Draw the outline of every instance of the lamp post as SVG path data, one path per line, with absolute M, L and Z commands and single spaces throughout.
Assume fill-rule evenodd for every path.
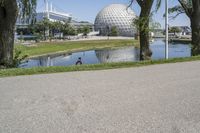
M 168 59 L 169 57 L 169 51 L 168 38 L 168 0 L 165 0 L 165 11 L 166 9 L 165 14 L 166 14 L 165 17 L 165 28 L 166 32 L 165 37 L 166 42 L 165 45 L 165 58 Z

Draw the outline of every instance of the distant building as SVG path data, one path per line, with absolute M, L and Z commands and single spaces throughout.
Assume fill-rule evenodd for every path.
M 72 15 L 71 14 L 55 11 L 49 11 L 48 14 L 48 19 L 53 22 L 60 21 L 71 21 L 72 19 Z M 40 12 L 36 14 L 36 22 L 44 21 L 42 20 L 45 18 L 47 18 L 47 13 L 45 12 Z
M 172 26 L 181 30 L 180 31 L 178 34 L 181 36 L 184 35 L 191 35 L 191 28 L 188 26 Z
M 74 19 L 72 15 L 68 13 L 56 11 L 53 7 L 51 3 L 50 8 L 48 2 L 49 1 L 45 0 L 45 11 L 36 13 L 35 18 L 35 19 L 30 21 L 30 20 L 26 18 L 22 18 L 21 15 L 19 15 L 16 23 L 16 28 L 19 29 L 27 29 L 28 27 L 31 23 L 31 21 L 38 22 L 43 21 L 45 17 L 46 18 L 53 22 L 59 21 L 64 22 L 69 22 L 73 27 L 78 28 L 82 28 L 86 26 L 88 26 L 93 32 L 94 26 L 95 25 L 86 21 L 80 21 L 80 22 Z
M 82 21 L 78 22 L 79 21 L 72 20 L 71 23 L 71 25 L 75 27 L 76 29 L 85 27 L 89 27 L 91 31 L 94 31 L 94 24 L 91 23 L 86 21 Z

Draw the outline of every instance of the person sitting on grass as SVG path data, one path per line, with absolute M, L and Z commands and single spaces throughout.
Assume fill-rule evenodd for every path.
M 76 65 L 82 65 L 83 64 L 82 61 L 81 57 L 79 57 L 76 63 Z

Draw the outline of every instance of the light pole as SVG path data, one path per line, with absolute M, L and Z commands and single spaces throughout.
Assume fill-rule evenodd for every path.
M 168 0 L 165 0 L 165 11 L 166 9 L 165 14 L 166 14 L 165 17 L 165 31 L 166 29 L 165 38 L 166 42 L 165 45 L 165 58 L 168 59 L 169 57 L 169 53 L 168 49 L 169 51 L 168 40 Z

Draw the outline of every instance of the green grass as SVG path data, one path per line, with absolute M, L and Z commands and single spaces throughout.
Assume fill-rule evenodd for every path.
M 43 74 L 52 73 L 66 72 L 79 71 L 87 71 L 98 70 L 113 69 L 124 68 L 135 67 L 152 65 L 157 64 L 174 63 L 180 62 L 195 61 L 200 60 L 200 56 L 193 56 L 195 57 L 182 58 L 178 58 L 166 60 L 149 61 L 137 62 L 133 62 L 115 63 L 100 64 L 92 65 L 86 65 L 78 66 L 60 67 L 40 67 L 24 69 L 22 68 L 8 69 L 0 70 L 0 77 L 16 76 L 23 75 Z
M 136 46 L 136 48 L 139 44 L 139 42 L 138 41 L 129 39 L 130 40 L 101 40 L 83 41 L 77 41 L 59 42 L 53 42 L 39 43 L 34 46 L 30 46 L 18 45 L 14 46 L 19 50 L 22 51 L 22 55 L 27 55 L 30 57 L 41 55 L 56 53 L 60 53 L 64 52 L 69 53 L 78 51 L 91 50 L 101 49 L 108 48 L 122 47 L 129 46 Z

